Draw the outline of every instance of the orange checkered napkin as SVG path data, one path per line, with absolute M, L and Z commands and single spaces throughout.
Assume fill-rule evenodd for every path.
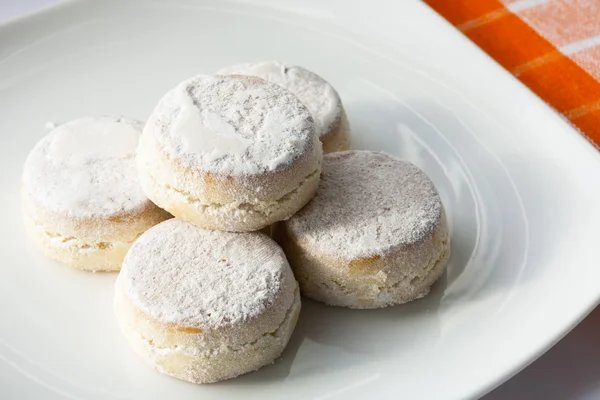
M 527 86 L 566 118 L 596 145 L 600 147 L 600 0 L 424 0 L 432 7 Z

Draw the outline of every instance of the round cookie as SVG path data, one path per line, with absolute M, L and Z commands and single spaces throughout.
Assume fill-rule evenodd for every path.
M 434 282 L 441 276 L 449 257 L 450 243 L 445 213 L 440 197 L 430 179 L 416 166 L 383 153 L 367 151 L 349 151 L 325 155 L 323 162 L 323 173 L 317 193 L 312 201 L 296 215 L 275 227 L 275 237 L 282 245 L 298 281 L 303 295 L 330 305 L 354 308 L 378 308 L 407 302 L 425 296 Z
M 147 122 L 137 151 L 137 160 L 142 186 L 149 198 L 175 216 L 206 229 L 232 231 L 253 231 L 290 217 L 313 197 L 317 187 L 321 169 L 322 151 L 310 113 L 294 95 L 279 86 L 256 77 L 242 76 L 217 76 L 199 75 L 185 81 L 170 91 L 162 98 Z
M 339 95 L 331 85 L 317 74 L 298 66 L 288 65 L 275 61 L 263 61 L 263 62 L 239 64 L 221 69 L 217 73 L 223 75 L 230 75 L 234 74 L 256 76 L 277 84 L 285 88 L 297 96 L 300 100 L 310 111 L 315 121 L 316 129 L 318 135 L 323 144 L 323 152 L 327 153 L 346 150 L 350 148 L 350 129 L 348 120 Z
M 118 271 L 125 255 L 134 240 L 150 227 L 170 217 L 168 213 L 155 206 L 144 194 L 140 186 L 135 164 L 135 151 L 142 128 L 142 122 L 121 118 L 104 117 L 96 118 L 89 117 L 71 121 L 54 129 L 39 141 L 29 155 L 25 163 L 22 180 L 22 198 L 24 223 L 28 234 L 47 256 L 70 266 L 91 271 Z
M 209 383 L 231 378 L 253 371 L 273 362 L 283 352 L 294 329 L 301 306 L 298 285 L 281 248 L 270 238 L 260 232 L 236 233 L 203 230 L 179 219 L 172 219 L 150 229 L 137 240 L 127 255 L 116 283 L 114 306 L 119 326 L 136 353 L 161 372 L 193 383 Z

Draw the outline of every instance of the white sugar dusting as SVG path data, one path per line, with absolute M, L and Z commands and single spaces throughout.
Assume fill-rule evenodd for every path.
M 332 86 L 316 74 L 301 67 L 288 65 L 275 61 L 241 64 L 221 69 L 218 74 L 227 75 L 236 74 L 256 76 L 277 84 L 285 88 L 297 96 L 308 109 L 314 118 L 317 133 L 320 138 L 328 133 L 341 112 L 341 101 L 339 96 Z
M 173 323 L 187 327 L 207 328 L 239 324 L 261 314 L 282 295 L 286 274 L 291 272 L 282 250 L 268 237 L 259 233 L 238 233 L 207 231 L 176 219 L 171 219 L 153 227 L 142 235 L 133 245 L 126 257 L 121 272 L 128 297 L 143 311 L 153 318 L 163 323 Z
M 443 208 L 439 194 L 428 177 L 416 166 L 383 153 L 367 151 L 345 151 L 324 156 L 322 177 L 315 198 L 304 208 L 287 222 L 288 227 L 298 238 L 324 254 L 345 259 L 353 259 L 380 255 L 417 242 L 433 231 L 441 221 Z
M 277 85 L 256 78 L 244 77 L 218 77 L 201 75 L 183 82 L 164 96 L 157 106 L 151 119 L 155 124 L 155 138 L 166 152 L 188 164 L 206 171 L 228 174 L 252 174 L 275 170 L 288 166 L 295 160 L 302 156 L 313 143 L 315 133 L 313 120 L 308 110 L 297 98 Z
M 109 119 L 95 119 L 89 118 L 79 120 L 76 125 L 70 125 L 63 129 L 54 132 L 53 139 L 49 145 L 48 152 L 48 157 L 58 161 L 66 160 L 70 163 L 84 165 L 89 161 L 113 158 L 126 158 L 132 155 L 132 149 L 136 148 L 140 133 L 139 128 L 127 123 L 118 123 Z
M 142 122 L 121 118 L 101 117 L 99 118 L 84 118 L 72 121 L 55 128 L 39 141 L 29 155 L 24 166 L 23 183 L 33 201 L 51 211 L 65 214 L 75 218 L 104 217 L 131 211 L 146 206 L 149 202 L 143 193 L 139 184 L 134 159 L 135 151 L 142 126 Z
M 179 113 L 172 126 L 172 130 L 178 132 L 181 136 L 181 150 L 186 153 L 205 153 L 208 160 L 217 160 L 228 155 L 241 158 L 251 144 L 252 141 L 236 134 L 235 128 L 229 123 L 223 120 L 218 114 L 204 110 L 199 111 L 193 104 L 190 98 L 185 92 L 181 91 L 180 96 L 180 101 L 181 107 Z

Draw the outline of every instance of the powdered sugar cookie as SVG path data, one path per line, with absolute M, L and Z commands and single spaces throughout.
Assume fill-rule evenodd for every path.
M 234 231 L 247 231 L 258 230 L 274 222 L 288 218 L 311 199 L 317 187 L 321 168 L 322 152 L 310 113 L 294 95 L 279 86 L 256 77 L 240 76 L 214 76 L 200 75 L 185 81 L 170 91 L 162 98 L 147 122 L 138 150 L 137 157 L 142 186 L 150 199 L 177 217 L 207 229 Z
M 265 61 L 263 62 L 239 64 L 221 69 L 217 74 L 228 75 L 235 74 L 257 76 L 284 87 L 298 97 L 303 104 L 309 109 L 315 121 L 316 129 L 318 135 L 323 144 L 323 152 L 327 153 L 350 149 L 350 130 L 349 123 L 340 98 L 335 89 L 326 81 L 315 73 L 298 66 L 288 65 L 275 61 Z
M 434 282 L 440 277 L 449 257 L 450 243 L 444 209 L 440 198 L 430 179 L 416 166 L 382 153 L 366 151 L 346 151 L 324 156 L 322 179 L 314 199 L 296 215 L 275 227 L 275 236 L 284 249 L 305 296 L 331 305 L 355 308 L 377 308 L 406 302 L 425 296 Z
M 119 324 L 127 340 L 140 356 L 161 372 L 193 383 L 209 383 L 231 378 L 257 369 L 274 361 L 286 346 L 295 326 L 300 309 L 300 298 L 298 286 L 283 252 L 273 240 L 259 232 L 243 233 L 207 231 L 180 220 L 172 219 L 150 229 L 137 240 L 128 253 L 116 283 L 114 306 Z
M 39 141 L 29 155 L 25 163 L 22 184 L 24 222 L 30 236 L 48 257 L 81 269 L 95 271 L 110 271 L 119 270 L 123 259 L 132 242 L 148 228 L 170 217 L 167 213 L 157 207 L 147 199 L 140 187 L 134 159 L 135 151 L 142 126 L 141 122 L 120 118 L 102 117 L 98 118 L 83 118 L 58 126 Z

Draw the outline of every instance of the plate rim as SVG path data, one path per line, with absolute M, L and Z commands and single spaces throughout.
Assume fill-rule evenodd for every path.
M 498 64 L 488 55 L 446 21 L 427 5 L 416 0 L 412 1 L 421 3 L 423 7 L 428 9 L 431 14 L 447 27 L 448 34 L 454 36 L 453 40 L 460 41 L 460 46 L 466 46 L 471 47 L 470 52 L 475 52 L 486 58 L 486 67 L 497 69 L 495 75 L 499 73 L 504 77 L 503 79 L 517 84 L 522 94 L 539 103 L 538 106 L 546 110 L 547 116 L 553 116 L 554 121 L 563 126 L 562 130 L 580 145 L 582 151 L 585 151 L 593 157 L 598 164 L 600 171 L 600 155 L 598 150 L 583 134 L 561 117 L 559 113 L 542 100 L 516 78 Z M 501 376 L 497 376 L 495 380 L 487 382 L 471 392 L 472 397 L 478 397 L 483 396 L 510 379 L 528 366 L 556 344 L 576 326 L 593 310 L 600 304 L 600 288 L 593 303 L 571 314 L 576 315 L 568 325 L 558 329 L 552 340 L 542 344 L 528 354 L 525 361 L 517 364 Z M 93 3 L 81 3 L 75 0 L 58 0 L 57 2 L 43 7 L 37 11 L 4 21 L 0 23 L 0 33 L 13 29 L 27 29 L 29 24 L 33 24 L 43 19 L 51 18 L 55 13 L 70 13 L 73 6 L 92 7 Z M 240 4 L 270 8 L 267 6 L 261 6 L 261 0 L 245 1 L 228 0 L 224 3 L 233 4 Z M 494 119 L 467 99 L 463 98 L 468 104 L 484 114 L 489 119 Z M 297 12 L 289 9 L 277 9 L 286 13 L 297 14 Z M 361 36 L 369 37 L 366 32 L 360 32 Z M 389 3 L 383 0 L 378 3 Z

